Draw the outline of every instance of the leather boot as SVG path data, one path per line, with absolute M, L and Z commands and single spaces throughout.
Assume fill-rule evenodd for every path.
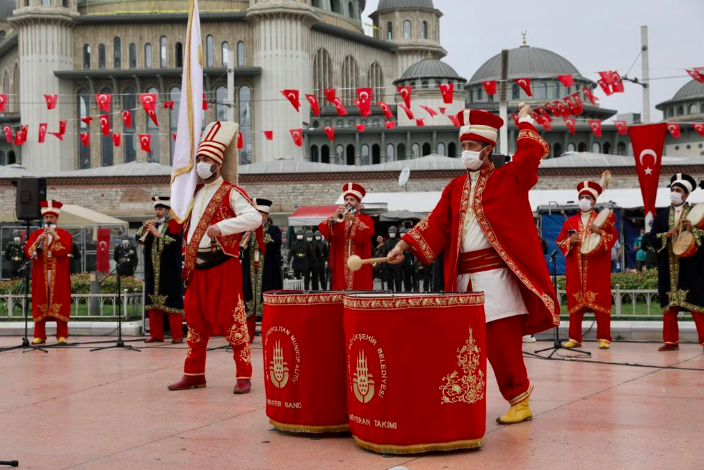
M 250 392 L 251 388 L 251 381 L 248 379 L 237 379 L 237 383 L 233 391 L 234 394 L 246 394 Z
M 149 343 L 164 342 L 163 340 L 155 338 L 156 337 L 150 337 L 149 339 L 145 340 L 145 343 Z
M 167 387 L 170 390 L 174 391 L 191 389 L 196 388 L 206 388 L 206 380 L 204 375 L 194 376 L 189 376 L 185 375 L 177 382 L 172 384 Z
M 669 351 L 675 351 L 679 350 L 679 346 L 676 342 L 675 344 L 669 343 L 665 343 L 663 346 L 659 347 L 658 351 L 662 352 Z
M 517 424 L 532 419 L 532 412 L 529 405 L 529 398 L 526 399 L 516 404 L 511 406 L 507 413 L 496 419 L 498 424 Z

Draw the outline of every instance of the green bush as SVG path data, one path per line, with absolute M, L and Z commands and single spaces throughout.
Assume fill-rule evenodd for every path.
M 652 269 L 641 272 L 633 272 L 617 273 L 611 274 L 611 286 L 615 289 L 617 285 L 623 290 L 657 290 L 657 285 L 658 275 L 656 269 Z M 561 290 L 565 290 L 565 276 L 558 276 L 558 285 Z
M 72 290 L 73 294 L 90 294 L 90 275 L 86 273 L 84 274 L 75 274 L 71 276 Z M 127 289 L 128 293 L 141 293 L 143 288 L 143 281 L 132 277 L 120 277 L 121 289 Z M 14 280 L 12 281 L 0 281 L 0 295 L 3 295 L 17 292 L 20 288 L 19 285 L 23 283 L 23 280 Z M 108 278 L 100 285 L 99 292 L 105 294 L 116 293 L 116 276 L 113 275 Z

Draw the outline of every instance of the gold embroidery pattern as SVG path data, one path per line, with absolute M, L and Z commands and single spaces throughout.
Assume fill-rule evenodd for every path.
M 360 218 L 356 215 L 349 230 L 348 234 L 346 229 L 344 238 L 343 236 L 344 244 L 344 267 L 345 285 L 347 290 L 352 290 L 354 283 L 354 272 L 348 266 L 346 261 L 351 256 L 356 255 L 356 243 L 353 241 L 357 231 L 362 226 L 366 227 L 366 225 L 361 222 Z M 344 224 L 347 224 L 346 220 Z
M 187 339 L 188 348 L 187 352 L 186 359 L 188 359 L 192 356 L 193 352 L 192 347 L 196 344 L 202 341 L 201 333 L 189 326 L 188 328 Z
M 69 321 L 69 318 L 64 316 L 60 314 L 60 311 L 62 304 L 42 304 L 38 306 L 41 313 L 39 317 L 34 320 L 36 322 L 40 322 L 49 317 L 55 318 L 62 321 L 67 322 Z
M 447 308 L 471 306 L 479 306 L 484 304 L 484 293 L 471 293 L 466 294 L 429 296 L 410 296 L 388 297 L 344 296 L 344 305 L 345 309 L 358 310 L 398 310 L 432 308 Z
M 252 364 L 251 355 L 251 351 L 250 344 L 246 343 L 244 347 L 242 349 L 239 354 L 239 358 L 240 362 L 251 365 Z
M 523 139 L 528 139 L 536 142 L 540 144 L 543 148 L 543 154 L 541 160 L 550 154 L 550 147 L 548 143 L 536 132 L 532 130 L 528 129 L 522 129 L 519 133 L 517 141 Z
M 248 332 L 246 324 L 246 314 L 244 302 L 241 297 L 239 297 L 237 306 L 233 313 L 233 324 L 228 331 L 225 337 L 232 346 L 234 348 L 248 343 Z
M 474 404 L 485 398 L 486 379 L 483 372 L 480 367 L 481 350 L 473 338 L 472 328 L 469 328 L 469 338 L 462 347 L 457 349 L 457 366 L 462 369 L 462 375 L 456 370 L 442 379 L 444 383 L 438 387 L 442 391 L 441 404 L 448 404 L 459 403 Z
M 694 312 L 704 313 L 704 308 L 690 303 L 685 300 L 690 291 L 679 289 L 679 272 L 680 258 L 674 254 L 672 243 L 667 243 L 668 238 L 662 237 L 663 245 L 667 244 L 669 264 L 670 284 L 670 291 L 667 293 L 668 297 L 668 305 L 664 308 L 668 310 L 673 307 L 680 307 L 688 310 Z M 675 210 L 670 206 L 669 221 L 668 227 L 671 229 L 675 227 Z M 684 220 L 687 216 L 691 207 L 686 203 L 679 220 Z
M 320 293 L 318 294 L 313 293 L 309 294 L 296 294 L 284 295 L 264 294 L 264 305 L 287 305 L 291 304 L 304 305 L 338 304 L 342 302 L 345 294 L 339 293 Z
M 149 310 L 156 309 L 161 310 L 167 313 L 180 314 L 184 313 L 183 309 L 172 308 L 165 305 L 169 295 L 160 295 L 161 266 L 163 250 L 165 246 L 175 242 L 175 239 L 167 235 L 168 225 L 170 217 L 167 217 L 159 228 L 160 237 L 152 237 L 151 252 L 151 257 L 154 274 L 154 294 L 149 295 L 152 304 L 145 305 L 145 310 Z M 180 282 L 179 278 L 176 282 Z M 137 236 L 140 236 L 139 231 Z M 143 227 L 139 229 L 142 231 Z
M 53 244 L 52 242 L 51 250 L 54 251 L 60 251 L 65 249 L 65 248 L 57 239 Z

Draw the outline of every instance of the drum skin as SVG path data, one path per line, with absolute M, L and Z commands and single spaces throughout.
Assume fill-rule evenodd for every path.
M 597 233 L 591 233 L 587 238 L 586 243 L 583 243 L 580 248 L 580 252 L 584 255 L 588 255 L 595 251 L 599 247 L 601 243 L 601 236 Z M 593 224 L 599 228 L 602 228 L 608 220 L 612 212 L 610 209 L 606 208 L 600 212 L 594 220 Z
M 283 431 L 317 434 L 348 431 L 348 418 L 346 402 L 346 358 L 343 327 L 343 294 L 339 292 L 322 292 L 310 293 L 278 291 L 265 294 L 262 333 L 266 402 L 266 413 L 274 427 Z
M 481 447 L 486 424 L 486 366 L 484 293 L 440 294 L 377 295 L 373 294 L 345 296 L 344 324 L 347 360 L 347 397 L 350 430 L 357 444 L 374 452 L 392 454 L 409 454 Z
M 699 229 L 704 229 L 704 204 L 698 204 L 691 208 L 688 214 L 687 219 L 691 222 L 693 226 Z
M 686 232 L 681 232 L 673 242 L 673 253 L 677 256 L 681 258 L 687 258 L 691 257 L 695 254 L 697 250 L 696 243 L 695 239 L 691 232 L 685 231 Z

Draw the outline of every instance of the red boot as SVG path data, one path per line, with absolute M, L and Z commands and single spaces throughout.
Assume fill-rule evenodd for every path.
M 248 379 L 237 379 L 237 383 L 233 391 L 234 394 L 246 394 L 250 392 L 251 388 L 251 381 Z
M 191 389 L 196 388 L 206 388 L 206 380 L 204 375 L 194 376 L 189 376 L 185 375 L 177 382 L 172 384 L 167 387 L 170 390 L 174 391 Z
M 679 346 L 677 343 L 671 344 L 673 343 L 666 343 L 657 350 L 661 352 L 670 351 L 675 351 L 679 350 Z
M 150 337 L 149 339 L 145 340 L 145 343 L 149 343 L 164 342 L 163 339 L 158 339 L 154 337 Z

